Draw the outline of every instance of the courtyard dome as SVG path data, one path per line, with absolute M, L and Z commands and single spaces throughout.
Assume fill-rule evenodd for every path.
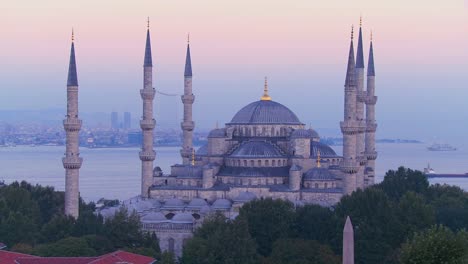
M 285 106 L 279 103 L 269 100 L 261 100 L 249 104 L 237 112 L 229 124 L 248 124 L 246 125 L 255 124 L 277 124 L 298 125 L 302 125 L 302 124 L 294 113 L 289 109 Z
M 177 198 L 171 198 L 166 200 L 163 208 L 166 209 L 181 209 L 185 207 L 185 203 L 181 200 Z
M 186 223 L 193 223 L 194 219 L 192 215 L 188 213 L 177 213 L 171 220 L 171 222 L 176 223 L 181 223 L 179 224 Z
M 229 156 L 236 158 L 260 158 L 265 157 L 263 158 L 278 157 L 285 157 L 278 148 L 267 142 L 263 141 L 249 141 L 242 144 Z
M 158 222 L 167 222 L 167 220 L 165 216 L 160 212 L 151 212 L 145 215 L 141 218 L 141 221 L 146 223 L 151 222 L 151 223 Z
M 229 200 L 225 199 L 219 199 L 215 201 L 212 206 L 214 210 L 229 210 L 231 207 L 231 202 Z
M 189 209 L 200 209 L 204 206 L 208 205 L 206 201 L 203 199 L 199 198 L 195 198 L 191 200 L 187 207 Z
M 304 180 L 314 180 L 323 181 L 334 180 L 336 179 L 335 175 L 325 168 L 317 168 L 317 167 L 311 169 L 305 173 Z
M 214 129 L 209 132 L 208 138 L 225 138 L 226 136 L 226 129 L 224 128 L 216 128 L 218 129 Z

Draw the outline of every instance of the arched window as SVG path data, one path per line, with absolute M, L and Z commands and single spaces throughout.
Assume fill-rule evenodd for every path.
M 269 160 L 265 160 L 265 167 L 269 167 Z
M 271 130 L 270 135 L 273 136 L 275 135 L 274 127 L 271 127 Z
M 167 213 L 169 214 L 165 215 L 166 218 L 170 220 L 171 219 L 174 217 L 174 213 Z
M 196 220 L 200 219 L 201 216 L 199 214 L 195 213 L 191 215 L 195 218 L 193 219 L 197 219 Z
M 175 240 L 173 238 L 169 238 L 168 241 L 168 251 L 172 253 L 174 253 L 174 247 L 175 249 L 174 243 L 175 245 Z
M 317 183 L 315 183 L 315 188 L 318 189 L 319 188 L 319 184 Z
M 247 167 L 247 160 L 244 160 L 243 163 L 244 163 L 244 167 Z
M 261 163 L 262 165 L 261 160 L 258 160 L 257 162 L 259 167 L 261 167 Z
M 326 183 L 324 183 L 324 188 L 327 189 L 328 188 L 328 184 Z
M 250 160 L 250 166 L 253 167 L 254 167 L 254 160 Z
M 275 167 L 276 165 L 276 160 L 272 160 L 272 166 Z

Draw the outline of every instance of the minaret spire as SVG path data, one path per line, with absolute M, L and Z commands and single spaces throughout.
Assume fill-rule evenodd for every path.
M 264 88 L 264 93 L 262 97 L 261 98 L 262 101 L 271 101 L 271 97 L 268 94 L 268 83 L 267 78 L 265 75 Z
M 140 94 L 143 101 L 143 112 L 142 119 L 140 122 L 140 126 L 142 130 L 143 138 L 142 150 L 139 153 L 140 160 L 142 161 L 141 182 L 141 196 L 146 198 L 150 196 L 150 188 L 153 184 L 152 180 L 153 174 L 153 164 L 156 154 L 153 148 L 154 141 L 153 134 L 156 122 L 153 116 L 153 102 L 155 95 L 155 90 L 153 87 L 152 76 L 153 72 L 152 61 L 150 36 L 149 25 L 149 19 L 148 17 L 147 26 L 147 34 L 143 70 L 144 68 L 144 85 L 143 89 L 140 89 Z
M 345 86 L 353 85 L 353 86 L 357 85 L 355 83 L 355 68 L 354 49 L 353 41 L 354 35 L 354 28 L 352 25 L 351 38 L 350 47 L 349 52 L 347 70 L 345 82 Z
M 81 128 L 82 122 L 78 117 L 78 84 L 74 45 L 74 34 L 72 29 L 72 39 L 70 57 L 67 86 L 67 110 L 66 119 L 63 120 L 64 129 L 66 132 L 66 144 L 65 157 L 62 158 L 63 167 L 65 168 L 65 214 L 77 218 L 79 214 L 79 170 L 81 167 L 83 159 L 80 157 L 79 148 L 79 132 Z
M 370 47 L 369 53 L 368 66 L 367 75 L 370 76 L 375 76 L 374 60 L 373 49 L 372 33 L 371 32 Z
M 187 39 L 187 45 L 185 66 L 184 73 L 184 95 L 180 96 L 184 107 L 184 118 L 181 126 L 183 133 L 183 145 L 181 150 L 181 154 L 182 160 L 184 165 L 188 165 L 192 164 L 190 156 L 194 152 L 193 145 L 193 132 L 195 125 L 193 121 L 192 114 L 192 108 L 195 98 L 192 91 L 192 71 L 190 49 L 190 39 L 188 34 Z
M 356 60 L 356 68 L 364 68 L 364 61 L 363 50 L 362 31 L 362 16 L 360 19 L 360 25 L 359 29 L 358 42 Z

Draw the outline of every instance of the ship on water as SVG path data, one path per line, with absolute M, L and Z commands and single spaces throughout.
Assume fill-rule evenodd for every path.
M 429 163 L 426 168 L 424 168 L 423 172 L 427 178 L 468 178 L 468 173 L 460 174 L 454 174 L 442 173 L 438 173 L 432 168 L 431 167 Z
M 443 144 L 435 143 L 430 146 L 426 148 L 430 151 L 456 151 L 457 149 L 457 148 L 452 146 L 448 144 Z

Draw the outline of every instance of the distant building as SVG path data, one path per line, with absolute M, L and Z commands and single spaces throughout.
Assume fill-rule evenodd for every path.
M 141 132 L 142 131 L 137 131 L 139 132 L 129 132 L 128 135 L 128 139 L 127 137 L 128 144 L 135 145 L 141 145 L 143 141 L 143 136 Z
M 127 130 L 131 128 L 131 113 L 129 112 L 124 112 L 124 116 L 123 129 Z
M 119 130 L 119 125 L 118 114 L 117 112 L 112 112 L 111 115 L 111 129 L 117 130 L 118 128 Z

